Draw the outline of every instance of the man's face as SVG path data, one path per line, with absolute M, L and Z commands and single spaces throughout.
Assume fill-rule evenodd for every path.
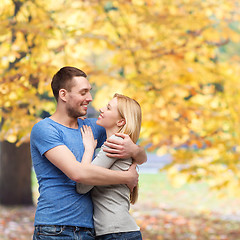
M 68 115 L 73 118 L 77 118 L 86 115 L 87 111 L 88 105 L 92 100 L 92 97 L 90 92 L 91 88 L 91 86 L 89 82 L 86 78 L 77 76 L 73 78 L 74 83 L 72 89 L 71 87 L 71 91 L 67 91 L 66 96 L 66 106 Z

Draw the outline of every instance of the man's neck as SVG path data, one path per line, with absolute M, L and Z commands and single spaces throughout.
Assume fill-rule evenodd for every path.
M 65 115 L 60 114 L 57 112 L 55 112 L 51 117 L 50 115 L 50 119 L 51 119 L 56 122 L 64 126 L 75 129 L 78 129 L 78 119 L 76 118 L 71 118 L 65 114 Z

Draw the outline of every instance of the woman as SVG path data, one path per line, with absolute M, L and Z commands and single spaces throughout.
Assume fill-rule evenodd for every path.
M 94 206 L 94 222 L 96 234 L 98 240 L 118 239 L 140 240 L 142 237 L 139 228 L 132 217 L 129 213 L 130 203 L 134 204 L 137 199 L 138 188 L 136 186 L 131 194 L 129 189 L 125 184 L 120 185 L 98 186 L 89 186 L 77 183 L 77 191 L 80 193 L 85 193 L 92 189 L 91 194 Z M 141 109 L 139 104 L 134 100 L 128 97 L 116 93 L 105 108 L 100 109 L 100 115 L 96 123 L 106 129 L 107 138 L 113 138 L 118 139 L 122 139 L 114 134 L 116 133 L 127 133 L 135 144 L 139 137 L 141 125 Z M 93 161 L 92 160 L 96 144 L 90 127 L 84 126 L 81 130 L 85 151 L 82 159 L 82 163 L 87 164 L 93 164 L 114 170 L 122 171 L 127 170 L 132 163 L 132 159 L 119 159 L 107 157 L 105 152 L 101 149 L 100 151 Z

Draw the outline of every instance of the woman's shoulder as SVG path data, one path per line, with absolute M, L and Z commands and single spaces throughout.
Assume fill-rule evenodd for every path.
M 119 140 L 123 140 L 123 138 L 115 135 L 114 133 L 113 135 L 108 138 Z

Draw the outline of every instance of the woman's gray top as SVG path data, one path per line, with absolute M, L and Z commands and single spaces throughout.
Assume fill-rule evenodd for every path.
M 99 186 L 91 186 L 77 183 L 77 192 L 82 194 L 87 192 L 92 189 L 91 194 L 94 206 L 94 213 L 93 215 L 96 234 L 98 236 L 111 233 L 125 232 L 132 231 L 136 231 L 140 229 L 133 218 L 129 213 L 130 205 L 130 191 L 128 187 L 124 184 L 117 185 Z M 107 157 L 104 151 L 102 150 L 103 146 L 100 151 L 92 162 L 92 164 L 113 170 L 121 171 L 128 170 L 128 169 L 132 163 L 132 159 L 119 159 Z M 114 135 L 110 137 L 116 139 L 122 139 Z

